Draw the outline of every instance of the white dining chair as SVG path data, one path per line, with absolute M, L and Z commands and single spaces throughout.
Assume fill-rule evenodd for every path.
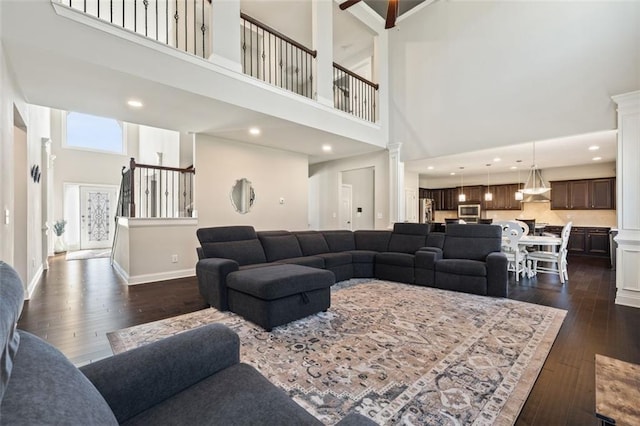
M 519 245 L 519 241 L 524 234 L 524 228 L 516 221 L 496 221 L 491 224 L 502 227 L 502 250 L 507 257 L 508 263 L 507 270 L 515 273 L 516 282 L 518 282 L 520 275 L 525 276 L 527 273 L 527 252 Z
M 567 247 L 572 225 L 571 221 L 563 227 L 561 235 L 562 242 L 557 251 L 543 251 L 541 250 L 528 253 L 528 267 L 531 272 L 531 276 L 534 276 L 538 273 L 543 273 L 558 274 L 560 281 L 563 285 L 568 280 L 567 261 Z

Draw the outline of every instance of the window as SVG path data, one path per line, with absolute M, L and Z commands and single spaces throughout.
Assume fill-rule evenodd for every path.
M 66 131 L 65 145 L 70 148 L 91 150 L 121 154 L 126 154 L 124 123 L 114 119 L 101 117 L 69 111 L 66 115 L 65 125 Z

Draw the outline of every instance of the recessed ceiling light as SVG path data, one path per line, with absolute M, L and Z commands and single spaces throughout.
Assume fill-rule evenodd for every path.
M 429 170 L 433 170 L 434 168 L 434 166 L 428 166 L 427 169 Z
M 593 157 L 592 160 L 594 161 L 598 161 L 602 159 L 602 157 Z
M 516 170 L 517 168 L 517 166 L 511 166 L 510 169 L 512 170 Z
M 453 176 L 456 174 L 455 172 L 451 172 L 450 175 Z
M 324 152 L 332 152 L 332 146 L 330 145 L 326 145 L 326 144 L 322 146 L 323 153 Z
M 593 145 L 589 147 L 588 150 L 593 151 L 599 150 L 599 146 L 595 145 Z
M 260 135 L 261 131 L 259 128 L 255 127 L 251 127 L 249 130 L 249 132 L 250 134 L 255 136 Z
M 497 157 L 492 160 L 495 162 L 500 162 L 501 160 L 501 158 Z
M 135 99 L 131 99 L 127 101 L 127 103 L 128 105 L 133 108 L 139 108 L 143 107 L 143 103 L 139 100 Z

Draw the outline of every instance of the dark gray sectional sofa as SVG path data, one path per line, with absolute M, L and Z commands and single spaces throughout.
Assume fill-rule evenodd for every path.
M 239 361 L 239 339 L 236 333 L 222 324 L 209 324 L 93 363 L 78 369 L 58 350 L 40 338 L 15 328 L 23 305 L 23 286 L 15 270 L 0 260 L 0 424 L 6 425 L 237 425 L 323 425 L 320 421 L 297 404 L 283 391 L 270 382 L 252 367 Z M 341 426 L 372 425 L 376 423 L 354 412 L 339 421 Z
M 263 290 L 251 291 L 250 285 L 239 286 L 248 270 L 273 267 L 279 265 L 296 265 L 332 272 L 335 282 L 355 278 L 375 278 L 497 297 L 507 297 L 507 258 L 501 251 L 501 227 L 486 225 L 448 225 L 445 233 L 429 232 L 429 224 L 396 223 L 392 231 L 374 230 L 349 231 L 343 230 L 319 231 L 255 231 L 251 226 L 238 226 L 201 228 L 196 232 L 201 245 L 198 249 L 199 260 L 195 268 L 201 293 L 210 305 L 221 310 L 229 310 L 229 293 L 235 291 L 248 291 L 252 305 L 257 303 L 263 311 L 273 303 L 271 299 L 265 302 L 262 298 Z M 285 306 L 294 311 L 307 303 L 305 286 L 307 279 L 295 277 L 286 296 L 290 298 Z M 244 312 L 240 314 L 268 329 L 295 319 L 285 320 L 262 313 L 260 317 L 249 318 Z M 306 308 L 305 313 L 293 314 L 297 319 L 310 314 Z M 314 312 L 329 308 L 323 305 Z M 305 272 L 304 267 L 292 273 Z M 296 294 L 295 286 L 300 285 L 300 291 Z

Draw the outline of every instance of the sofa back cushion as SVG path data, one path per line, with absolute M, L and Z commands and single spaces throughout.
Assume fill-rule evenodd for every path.
M 427 237 L 426 247 L 435 247 L 443 250 L 445 238 L 445 233 L 443 232 L 430 232 Z
M 16 271 L 10 266 L 0 260 L 0 402 L 1 404 L 12 370 L 14 358 L 18 349 L 20 338 L 16 330 L 16 325 L 22 309 L 24 292 L 22 283 Z
M 304 256 L 308 256 L 326 253 L 330 252 L 327 242 L 324 237 L 322 233 L 315 231 L 301 231 L 299 232 L 295 232 L 294 234 L 298 240 L 301 249 Z
M 197 236 L 202 248 L 202 253 L 205 258 L 222 258 L 231 259 L 237 262 L 241 266 L 266 262 L 266 258 L 265 253 L 253 227 L 251 226 L 228 226 L 222 227 L 201 228 L 197 230 Z
M 356 249 L 355 239 L 353 231 L 343 230 L 335 230 L 333 231 L 322 231 L 322 232 L 331 252 L 336 252 L 351 251 Z
M 453 258 L 485 261 L 488 254 L 492 252 L 501 252 L 502 228 L 498 226 L 479 224 L 447 224 L 445 240 L 443 250 L 443 258 L 453 259 Z
M 118 423 L 109 405 L 91 382 L 58 350 L 48 343 L 29 333 L 20 331 L 20 347 L 15 359 L 11 378 L 2 401 L 2 425 L 117 425 Z
M 267 261 L 272 262 L 284 259 L 294 258 L 303 256 L 298 240 L 295 235 L 287 231 L 263 231 L 258 233 L 258 237 L 263 246 Z
M 419 250 L 421 247 L 425 247 L 429 230 L 429 224 L 409 223 L 396 223 L 390 238 L 388 249 L 388 251 L 412 254 Z
M 366 250 L 379 252 L 383 252 L 387 251 L 391 234 L 391 231 L 373 230 L 359 230 L 354 232 L 354 237 L 357 250 Z

